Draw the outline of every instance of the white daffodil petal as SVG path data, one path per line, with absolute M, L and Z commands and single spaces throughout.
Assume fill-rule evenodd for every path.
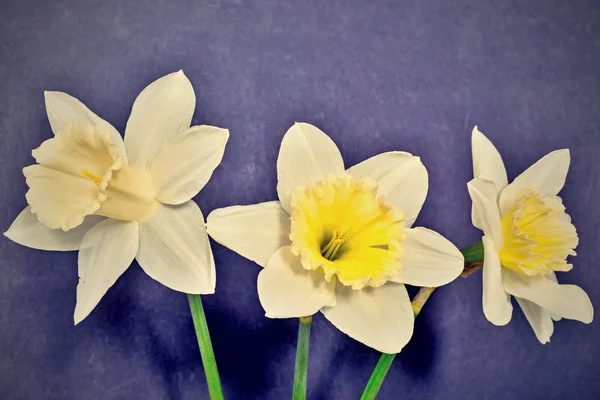
M 165 76 L 155 81 L 145 88 L 135 100 L 125 131 L 125 144 L 130 162 L 134 165 L 149 167 L 151 163 L 163 147 L 168 139 L 174 135 L 190 128 L 191 121 L 195 106 L 195 95 L 191 83 L 181 70 Z
M 552 272 L 547 275 L 546 274 L 546 278 L 551 279 L 553 282 L 558 283 L 558 281 L 555 273 L 553 272 Z M 563 318 L 559 316 L 560 315 L 550 313 L 552 319 L 556 322 L 560 321 Z
M 479 179 L 472 179 L 467 185 L 469 193 L 473 203 L 474 212 L 478 217 L 473 221 L 474 225 L 478 222 L 485 235 L 489 237 L 493 240 L 497 250 L 502 249 L 503 239 L 503 235 L 501 225 L 501 219 L 496 200 L 497 196 L 495 185 L 490 181 Z
M 98 116 L 90 110 L 81 102 L 77 99 L 65 93 L 62 92 L 44 91 L 46 109 L 50 125 L 55 135 L 66 127 L 66 125 L 78 122 L 86 124 L 87 123 L 100 127 L 100 129 L 110 132 L 112 141 L 116 148 L 117 154 L 123 158 L 127 163 L 127 158 L 123 139 L 117 130 L 109 123 Z
M 493 182 L 498 194 L 508 183 L 507 174 L 501 156 L 498 151 L 489 139 L 475 126 L 472 132 L 472 153 L 474 178 L 487 180 Z M 472 205 L 472 222 L 475 227 L 482 229 L 481 222 L 478 220 L 474 205 Z
M 399 353 L 408 342 L 412 336 L 414 325 L 414 315 L 409 296 L 403 284 L 390 282 L 378 288 L 367 288 L 360 290 L 354 290 L 350 287 L 338 284 L 336 290 L 336 305 L 332 307 L 326 307 L 321 310 L 325 317 L 344 333 L 356 340 L 372 348 L 384 353 Z
M 554 325 L 549 312 L 543 308 L 530 301 L 516 297 L 517 301 L 533 330 L 538 340 L 543 344 L 548 343 L 553 333 Z
M 450 242 L 438 233 L 425 228 L 418 227 L 409 230 L 403 243 L 404 257 L 400 261 L 402 266 L 399 274 L 390 280 L 415 286 L 428 287 L 439 287 L 452 281 L 460 275 L 464 268 L 464 258 L 460 251 Z
M 507 174 L 501 156 L 498 151 L 489 139 L 475 126 L 472 132 L 472 151 L 474 178 L 484 179 L 493 182 L 498 193 L 508 184 Z
M 213 257 L 204 223 L 204 218 L 198 206 L 192 200 L 181 205 L 173 206 L 159 204 L 157 210 L 148 220 L 140 221 L 140 243 L 138 253 L 136 257 L 140 265 L 149 276 L 170 288 L 179 291 L 192 294 L 213 294 L 215 287 L 215 267 Z
M 314 126 L 306 123 L 296 123 L 286 133 L 282 141 L 277 162 L 277 175 L 278 179 L 277 192 L 283 208 L 291 214 L 290 200 L 294 189 L 315 183 L 328 174 L 339 174 L 344 172 L 344 166 L 342 157 L 335 143 L 323 132 Z
M 561 149 L 550 153 L 539 160 L 520 175 L 500 192 L 499 203 L 501 215 L 504 215 L 513 208 L 519 194 L 525 189 L 533 189 L 542 197 L 552 197 L 558 194 L 563 187 L 565 183 L 570 163 L 570 153 L 568 149 Z
M 252 260 L 264 268 L 271 256 L 280 248 L 290 244 L 290 217 L 281 207 L 279 201 L 273 201 L 254 205 L 226 207 L 212 211 L 207 218 L 206 224 L 208 233 L 214 240 L 246 258 Z
M 61 229 L 51 229 L 39 222 L 36 216 L 32 214 L 28 206 L 19 214 L 10 227 L 4 234 L 6 237 L 19 244 L 28 247 L 41 250 L 62 251 L 67 251 L 78 250 L 84 236 L 89 229 L 105 218 L 98 216 L 87 216 L 81 225 L 66 232 Z
M 108 290 L 125 271 L 129 266 L 137 253 L 139 241 L 139 231 L 138 222 L 134 221 L 127 222 L 111 219 L 107 219 L 93 226 L 84 236 L 78 256 L 79 282 L 77 288 L 77 302 L 74 315 L 74 321 L 76 325 L 87 317 Z
M 191 199 L 204 187 L 211 177 L 214 170 L 221 162 L 229 135 L 228 130 L 210 126 L 195 126 L 186 131 L 174 135 L 166 142 L 165 146 L 154 160 L 151 167 L 150 172 L 155 181 L 158 200 L 166 204 L 181 204 Z
M 484 262 L 482 275 L 483 283 L 483 290 L 482 301 L 484 314 L 489 321 L 495 325 L 499 326 L 503 326 L 509 323 L 511 319 L 513 309 L 510 295 L 505 292 L 502 280 L 502 268 L 497 251 L 491 238 L 484 236 L 482 240 L 484 248 Z
M 32 213 L 36 214 L 39 220 L 51 229 L 60 229 L 68 231 L 82 224 L 86 217 L 96 212 L 101 206 L 101 200 L 102 192 L 94 181 L 76 177 L 70 174 L 36 164 L 27 167 L 23 170 L 29 190 L 26 194 L 26 199 Z
M 87 215 L 97 213 L 107 198 L 107 187 L 116 171 L 123 169 L 123 159 L 117 155 L 116 147 L 112 142 L 109 132 L 99 129 L 93 125 L 76 122 L 67 125 L 52 138 L 42 143 L 39 148 L 33 150 L 32 154 L 39 164 L 28 166 L 23 171 L 29 190 L 26 195 L 27 202 L 40 221 L 52 229 L 60 228 L 67 231 L 81 224 Z
M 357 178 L 370 177 L 376 179 L 378 186 L 378 194 L 383 195 L 387 202 L 400 208 L 405 215 L 407 226 L 412 226 L 420 211 L 427 195 L 428 189 L 428 173 L 420 158 L 404 152 L 387 152 L 370 158 L 348 169 L 349 174 Z
M 323 307 L 335 304 L 335 283 L 326 281 L 321 273 L 304 269 L 301 264 L 300 258 L 291 253 L 289 246 L 285 246 L 275 252 L 268 262 L 266 267 L 259 273 L 257 286 L 260 301 L 268 318 L 286 318 L 312 315 Z
M 564 318 L 576 320 L 586 323 L 592 322 L 593 318 L 593 307 L 587 294 L 579 287 L 575 285 L 561 285 L 543 276 L 537 277 L 529 277 L 507 269 L 503 267 L 503 281 L 505 290 L 514 296 L 526 299 L 544 308 L 550 312 Z

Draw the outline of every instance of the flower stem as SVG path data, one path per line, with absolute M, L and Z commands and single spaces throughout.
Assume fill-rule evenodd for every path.
M 224 400 L 218 371 L 214 354 L 206 320 L 201 300 L 199 295 L 188 294 L 188 298 L 201 356 L 205 372 L 208 389 L 211 400 Z
M 465 260 L 465 264 L 469 264 L 482 261 L 484 257 L 483 243 L 480 241 L 475 243 L 460 250 L 463 255 Z
M 293 400 L 306 400 L 307 382 L 308 354 L 309 350 L 310 331 L 312 320 L 312 316 L 307 316 L 305 317 L 300 317 L 299 321 L 298 338 L 296 354 L 294 378 L 293 391 Z
M 420 313 L 424 305 L 431 295 L 435 289 L 435 287 L 422 287 L 417 294 L 413 299 L 411 303 L 413 308 L 414 316 L 417 317 Z
M 359 400 L 370 400 L 375 399 L 391 365 L 396 355 L 397 354 L 390 354 L 382 353 L 382 354 Z
M 397 354 L 387 354 L 383 352 L 361 396 L 360 400 L 371 400 L 375 399 L 396 355 Z M 460 250 L 465 259 L 465 268 L 463 272 L 463 276 L 468 276 L 477 270 L 481 267 L 484 254 L 482 241 L 474 244 Z M 431 287 L 422 287 L 413 299 L 411 303 L 413 308 L 414 316 L 417 317 L 421 311 L 424 305 L 436 288 Z
M 465 260 L 465 264 L 463 272 L 461 274 L 462 277 L 467 277 L 482 268 L 483 265 L 484 253 L 483 243 L 481 241 L 466 247 L 460 250 L 463 255 Z

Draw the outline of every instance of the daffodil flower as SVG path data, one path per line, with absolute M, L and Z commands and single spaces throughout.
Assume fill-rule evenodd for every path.
M 553 322 L 565 318 L 590 323 L 593 318 L 593 307 L 587 294 L 578 286 L 558 284 L 555 272 L 571 271 L 572 265 L 566 262 L 567 256 L 574 256 L 578 238 L 575 228 L 567 214 L 558 193 L 564 186 L 570 162 L 569 149 L 556 150 L 542 158 L 509 184 L 501 156 L 492 143 L 475 126 L 472 136 L 474 179 L 468 183 L 468 189 L 473 202 L 472 216 L 473 224 L 484 232 L 483 309 L 486 318 L 495 325 L 506 325 L 512 317 L 511 295 L 515 297 L 541 344 L 548 343 L 554 330 Z
M 207 126 L 190 126 L 195 106 L 195 94 L 187 77 L 180 71 L 157 80 L 144 89 L 135 101 L 126 129 L 124 140 L 113 126 L 96 115 L 77 99 L 60 92 L 45 92 L 45 100 L 48 117 L 54 136 L 32 152 L 37 164 L 26 167 L 24 173 L 29 189 L 26 196 L 29 206 L 21 212 L 5 235 L 17 243 L 36 249 L 62 251 L 79 250 L 78 263 L 79 280 L 74 320 L 76 324 L 85 318 L 135 258 L 150 277 L 175 290 L 195 294 L 213 293 L 215 286 L 215 267 L 201 211 L 191 199 L 204 187 L 221 160 L 228 137 L 228 130 Z
M 228 207 L 212 211 L 207 220 L 207 231 L 215 240 L 263 267 L 258 278 L 258 295 L 268 318 L 284 318 L 308 316 L 319 311 L 340 330 L 355 339 L 381 352 L 398 353 L 412 337 L 414 319 L 413 310 L 404 284 L 420 286 L 441 286 L 455 279 L 463 269 L 463 256 L 457 248 L 436 232 L 423 228 L 412 228 L 428 192 L 428 174 L 419 158 L 403 152 L 391 152 L 378 155 L 346 170 L 338 148 L 326 134 L 310 124 L 298 123 L 289 129 L 282 141 L 277 166 L 279 200 L 253 205 Z

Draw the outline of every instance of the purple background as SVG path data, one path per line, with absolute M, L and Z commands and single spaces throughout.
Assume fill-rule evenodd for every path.
M 150 81 L 182 68 L 196 89 L 197 106 L 193 122 L 227 127 L 232 132 L 222 164 L 196 200 L 206 214 L 218 207 L 276 199 L 276 159 L 282 135 L 295 120 L 319 125 L 338 144 L 348 166 L 384 151 L 403 150 L 421 156 L 430 174 L 430 192 L 417 224 L 437 230 L 461 248 L 479 239 L 481 233 L 471 226 L 466 182 L 471 178 L 470 131 L 477 123 L 502 152 L 511 179 L 543 155 L 557 148 L 571 148 L 572 165 L 563 197 L 581 238 L 573 272 L 560 275 L 561 281 L 579 284 L 587 291 L 595 306 L 600 308 L 600 213 L 597 200 L 600 194 L 600 5 L 591 1 L 435 1 L 237 1 L 1 1 L 0 6 L 0 229 L 5 230 L 25 205 L 26 185 L 20 169 L 34 162 L 29 153 L 51 134 L 43 103 L 43 90 L 61 90 L 76 96 L 122 132 L 135 97 Z M 76 328 L 72 323 L 77 280 L 76 253 L 54 253 L 31 250 L 0 238 L 0 399 L 207 399 L 206 386 L 185 295 L 160 286 L 134 264 L 114 286 L 91 315 Z M 415 337 L 394 363 L 381 392 L 381 399 L 500 399 L 600 399 L 600 319 L 588 326 L 567 320 L 557 324 L 551 344 L 540 345 L 518 307 L 510 324 L 502 329 L 487 322 L 481 310 L 481 275 L 477 274 L 438 289 L 416 323 Z M 255 293 L 258 266 L 213 243 L 217 267 L 217 292 L 203 299 L 227 399 L 283 399 L 291 396 L 297 320 L 266 320 Z M 309 399 L 357 399 L 380 354 L 350 339 L 317 314 L 310 342 Z

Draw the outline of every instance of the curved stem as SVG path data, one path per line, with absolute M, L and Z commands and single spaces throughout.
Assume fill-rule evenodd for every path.
M 310 331 L 312 320 L 312 316 L 307 316 L 305 317 L 300 317 L 299 321 L 298 338 L 296 354 L 293 390 L 293 400 L 306 400 L 307 382 L 308 355 L 309 351 Z
M 188 298 L 200 351 L 201 356 L 205 372 L 208 389 L 211 400 L 224 400 L 218 371 L 207 324 L 200 296 L 188 294 Z
M 396 355 L 397 354 L 388 354 L 382 353 L 382 354 L 361 396 L 360 400 L 371 400 L 375 399 L 387 374 Z M 464 257 L 465 261 L 465 267 L 461 275 L 465 277 L 475 272 L 482 267 L 482 261 L 484 257 L 483 242 L 478 242 L 470 246 L 464 248 L 460 250 Z M 436 288 L 431 287 L 422 287 L 413 299 L 411 303 L 413 308 L 414 316 L 417 317 L 421 311 L 424 305 Z

